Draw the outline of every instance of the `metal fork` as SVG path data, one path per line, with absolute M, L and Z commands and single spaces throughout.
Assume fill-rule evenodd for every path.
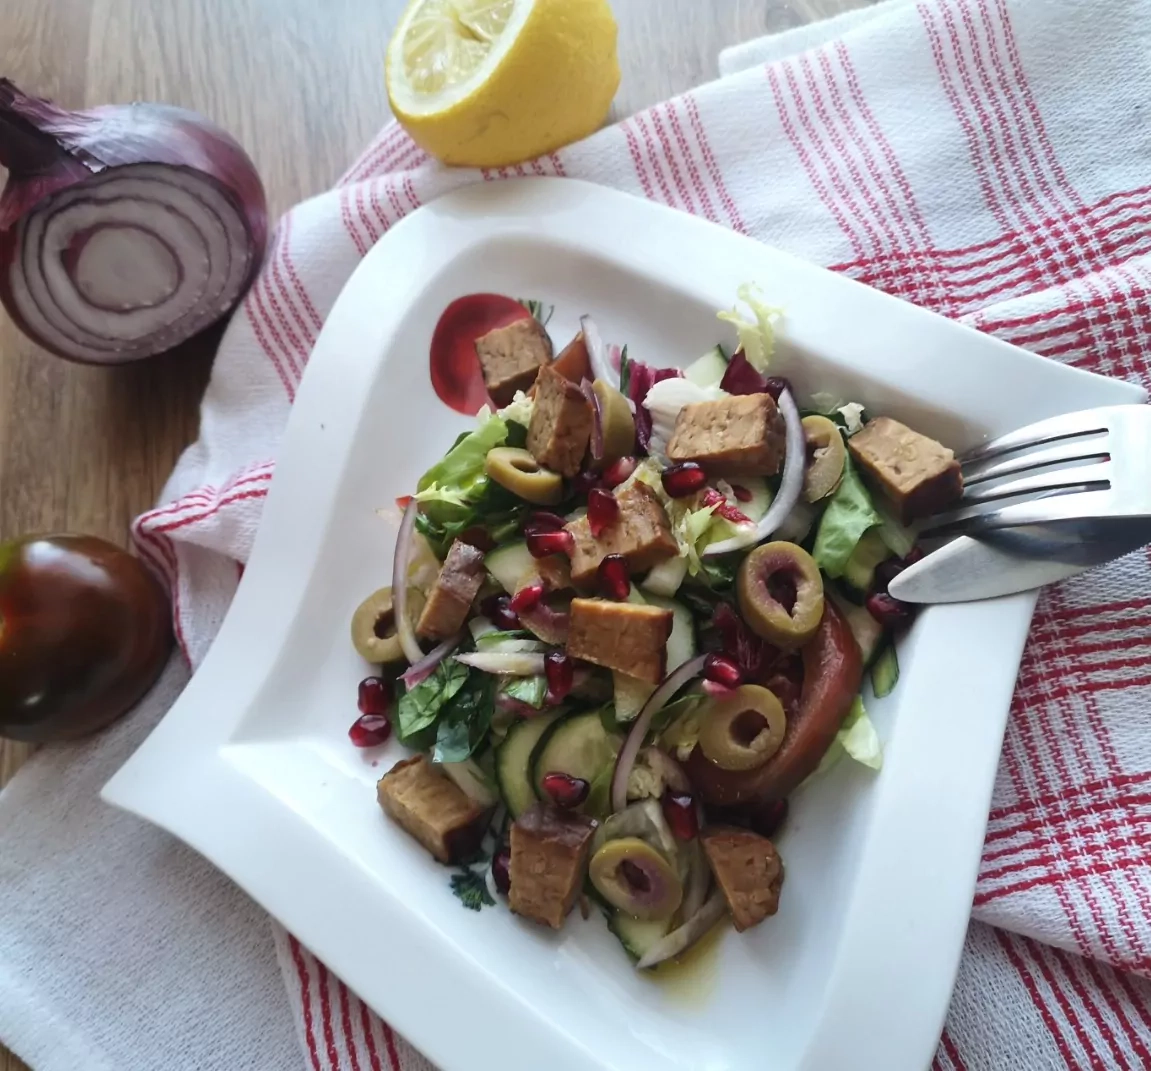
M 1151 405 L 1126 405 L 1085 410 L 1043 420 L 988 442 L 961 457 L 965 491 L 956 509 L 928 518 L 920 534 L 930 539 L 966 534 L 1014 544 L 1015 552 L 1038 556 L 1080 555 L 1085 560 L 1103 560 L 1151 541 Z

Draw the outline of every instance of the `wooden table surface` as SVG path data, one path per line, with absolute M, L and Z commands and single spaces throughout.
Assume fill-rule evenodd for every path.
M 0 72 L 24 89 L 72 107 L 142 99 L 174 103 L 201 111 L 231 131 L 250 151 L 266 185 L 273 214 L 330 185 L 388 116 L 381 69 L 385 45 L 404 0 L 48 0 L 0 4 Z M 198 402 L 209 373 L 214 340 L 200 340 L 170 355 L 133 367 L 102 369 L 70 365 L 40 352 L 0 312 L 0 539 L 33 532 L 68 530 L 97 534 L 124 544 L 131 518 L 151 505 L 180 452 L 196 435 Z M 717 75 L 716 56 L 723 47 L 766 33 L 775 32 L 870 2 L 866 0 L 612 0 L 620 26 L 619 46 L 622 80 L 614 109 L 622 116 Z M 27 748 L 0 740 L 0 787 L 27 756 Z M 0 1046 L 0 1071 L 25 1071 L 24 1065 Z

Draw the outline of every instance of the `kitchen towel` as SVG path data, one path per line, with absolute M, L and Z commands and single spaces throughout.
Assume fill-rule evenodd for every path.
M 1138 0 L 892 0 L 868 13 L 733 50 L 724 57 L 726 78 L 637 114 L 583 142 L 525 165 L 485 171 L 445 170 L 428 159 L 396 126 L 387 126 L 332 191 L 296 207 L 279 224 L 266 268 L 227 331 L 204 401 L 201 437 L 183 456 L 157 507 L 133 526 L 138 549 L 171 585 L 180 644 L 193 668 L 203 657 L 235 591 L 273 471 L 278 440 L 318 330 L 352 269 L 388 227 L 429 200 L 464 184 L 520 176 L 566 175 L 600 182 L 712 219 L 1050 357 L 1151 386 L 1151 123 L 1151 6 Z M 1038 607 L 1009 721 L 964 958 L 935 1062 L 939 1068 L 1151 1067 L 1151 790 L 1151 558 L 1143 552 L 1044 592 Z M 76 1067 L 69 1054 L 91 1047 L 93 1067 L 286 1067 L 250 1056 L 284 1021 L 266 993 L 267 965 L 250 948 L 251 904 L 200 872 L 199 912 L 184 918 L 155 911 L 177 868 L 196 869 L 183 848 L 169 844 L 167 858 L 127 816 L 108 815 L 85 836 L 96 785 L 53 800 L 74 767 L 142 732 L 167 701 L 164 695 L 89 751 L 56 748 L 35 759 L 0 800 L 0 1036 L 44 1071 Z M 274 942 L 307 1068 L 420 1068 L 428 1065 L 289 935 L 273 924 Z M 138 993 L 114 1029 L 95 1030 L 95 987 L 70 979 L 79 953 L 113 971 L 132 970 Z M 123 904 L 98 880 L 82 899 L 54 893 L 52 874 L 83 869 L 102 855 L 125 889 Z M 215 997 L 203 980 L 245 970 L 252 990 L 216 1028 L 204 1011 Z M 187 1046 L 193 1020 L 219 1052 L 231 1044 L 236 1058 L 213 1065 Z M 190 1007 L 154 996 L 179 984 L 181 974 L 193 996 Z M 204 929 L 224 917 L 235 939 L 205 941 Z M 164 943 L 171 956 L 141 959 L 140 943 Z M 73 942 L 42 945 L 61 924 L 71 928 Z M 73 1047 L 53 1052 L 54 1030 Z M 32 858 L 46 880 L 29 881 Z M 39 855 L 11 850 L 38 841 Z

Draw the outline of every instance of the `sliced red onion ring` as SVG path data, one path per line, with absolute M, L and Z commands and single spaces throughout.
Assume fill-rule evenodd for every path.
M 711 883 L 711 869 L 697 836 L 684 848 L 688 853 L 688 871 L 684 885 L 683 901 L 681 907 L 681 917 L 688 921 L 695 916 L 706 900 Z M 697 811 L 702 809 L 696 803 Z M 701 818 L 700 829 L 704 825 Z
M 231 137 L 196 113 L 159 105 L 136 104 L 70 112 L 23 93 L 5 79 L 0 79 L 0 159 L 11 172 L 0 205 L 0 298 L 22 330 L 41 345 L 65 358 L 92 363 L 116 363 L 151 356 L 175 346 L 219 319 L 233 307 L 253 279 L 263 254 L 267 231 L 265 194 L 252 162 Z
M 454 636 L 444 641 L 410 667 L 402 676 L 405 686 L 410 690 L 427 678 L 435 670 L 438 665 L 461 641 L 463 637 L 462 630 Z
M 519 616 L 521 624 L 546 643 L 559 646 L 566 644 L 570 627 L 570 613 L 556 610 L 542 602 L 526 611 L 520 611 Z
M 544 655 L 535 653 L 495 652 L 482 652 L 476 651 L 455 656 L 458 662 L 486 673 L 513 676 L 536 676 L 543 675 L 545 671 Z
M 408 572 L 414 538 L 415 524 L 419 508 L 414 500 L 408 503 L 397 536 L 393 561 L 393 605 L 397 636 L 404 654 L 413 668 L 423 660 L 424 655 L 407 612 Z
M 697 912 L 682 925 L 653 945 L 637 964 L 637 969 L 648 969 L 683 953 L 705 935 L 726 912 L 727 906 L 722 892 L 716 891 Z
M 802 489 L 806 458 L 806 445 L 800 415 L 790 391 L 786 389 L 781 392 L 778 403 L 785 422 L 786 436 L 784 467 L 778 493 L 761 519 L 755 525 L 740 530 L 729 539 L 709 544 L 701 553 L 706 557 L 732 552 L 762 542 L 788 517 L 799 498 Z
M 684 663 L 664 678 L 645 704 L 632 724 L 628 735 L 618 755 L 611 785 L 612 811 L 622 811 L 627 805 L 627 790 L 629 777 L 654 715 L 661 710 L 680 688 L 702 672 L 707 656 L 699 656 Z
M 588 354 L 593 379 L 602 379 L 609 384 L 618 384 L 619 378 L 618 368 L 614 374 L 610 364 L 609 353 L 593 317 L 585 315 L 580 318 L 581 329 Z
M 592 383 L 585 378 L 581 383 L 581 389 L 591 408 L 593 416 L 593 424 L 590 442 L 590 448 L 591 456 L 594 462 L 602 462 L 604 457 L 604 446 L 602 412 L 598 396 L 594 391 Z

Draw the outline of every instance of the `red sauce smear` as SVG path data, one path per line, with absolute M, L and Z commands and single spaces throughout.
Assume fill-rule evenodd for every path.
M 430 376 L 433 387 L 441 401 L 457 412 L 471 416 L 484 406 L 492 403 L 487 391 L 474 345 L 476 339 L 493 330 L 531 316 L 530 312 L 514 299 L 499 294 L 477 293 L 458 298 L 447 306 L 436 325 L 432 338 L 430 354 Z

